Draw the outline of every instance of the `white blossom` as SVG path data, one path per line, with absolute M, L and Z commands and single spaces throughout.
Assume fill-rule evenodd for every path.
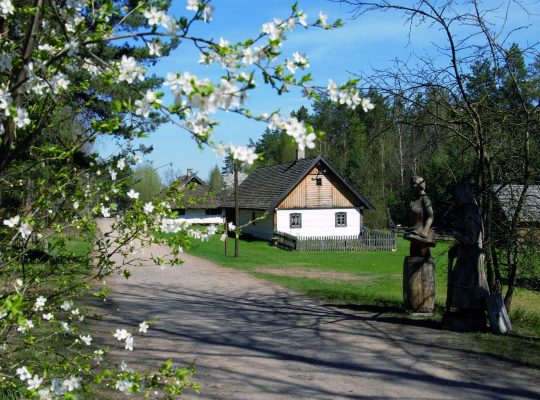
M 336 102 L 338 101 L 338 88 L 335 82 L 334 82 L 330 79 L 329 78 L 327 89 L 328 94 L 331 101 Z
M 125 349 L 131 351 L 133 351 L 134 342 L 134 338 L 130 333 L 129 335 L 125 341 Z
M 82 68 L 90 73 L 90 75 L 95 77 L 99 75 L 101 71 L 99 67 L 92 62 L 91 60 L 87 59 L 85 59 L 85 61 L 82 67 Z
M 131 84 L 136 79 L 143 81 L 144 79 L 144 69 L 137 64 L 135 58 L 123 55 L 120 62 L 118 64 L 119 73 L 118 80 L 121 81 L 125 81 Z
M 128 337 L 132 335 L 125 329 L 116 329 L 115 333 L 112 335 L 119 341 L 125 340 Z
M 66 391 L 66 389 L 63 385 L 63 384 L 62 380 L 58 379 L 53 379 L 51 383 L 51 388 L 52 392 L 56 395 L 63 395 Z
M 206 22 L 212 21 L 212 13 L 214 9 L 212 6 L 208 5 L 206 5 L 203 10 L 203 21 Z
M 296 138 L 297 143 L 300 150 L 304 150 L 306 147 L 311 149 L 315 147 L 315 143 L 314 142 L 316 138 L 316 135 L 312 132 L 307 134 L 303 135 L 298 138 Z
M 162 102 L 157 96 L 155 92 L 148 89 L 145 95 L 142 99 L 135 101 L 135 106 L 139 108 L 136 109 L 136 115 L 141 115 L 146 118 L 148 117 L 152 106 L 155 104 L 161 104 Z
M 71 334 L 71 329 L 66 321 L 61 321 L 60 324 L 65 334 Z
M 307 14 L 301 11 L 300 10 L 298 20 L 301 25 L 305 27 L 307 27 Z
M 298 65 L 303 68 L 308 68 L 309 66 L 308 60 L 306 56 L 299 53 L 300 52 L 294 52 L 293 55 L 294 62 Z
M 86 335 L 86 336 L 81 335 L 79 336 L 82 342 L 84 342 L 85 345 L 90 346 L 93 339 L 92 338 L 90 335 Z
M 328 17 L 322 11 L 320 12 L 319 13 L 319 17 L 320 25 L 323 27 L 329 26 L 327 24 Z
M 71 310 L 72 306 L 72 302 L 65 300 L 60 307 L 62 310 L 67 311 Z
M 118 380 L 115 385 L 115 389 L 121 392 L 125 393 L 130 391 L 133 385 L 133 383 L 127 380 Z
M 40 400 L 53 400 L 53 395 L 50 390 L 49 388 L 44 388 L 38 391 L 38 395 Z
M 25 109 L 17 107 L 16 112 L 16 116 L 14 117 L 14 121 L 17 127 L 19 128 L 23 128 L 28 125 L 29 125 L 31 121 L 28 113 Z
M 293 74 L 296 72 L 297 67 L 293 60 L 286 60 L 286 66 L 289 71 Z
M 158 25 L 160 22 L 164 14 L 164 12 L 156 9 L 155 7 L 151 7 L 150 10 L 145 10 L 143 14 L 148 21 L 148 24 L 152 26 L 154 25 Z
M 154 209 L 154 205 L 150 202 L 146 202 L 143 207 L 143 211 L 147 214 L 151 214 L 152 213 Z
M 105 218 L 109 218 L 110 216 L 110 208 L 103 206 L 101 206 L 101 212 L 103 217 Z
M 160 57 L 162 55 L 161 51 L 163 46 L 158 42 L 149 42 L 147 45 L 149 49 L 149 55 L 152 56 Z
M 38 50 L 44 51 L 53 54 L 57 49 L 49 44 L 41 44 L 43 45 L 38 45 Z
M 20 216 L 18 215 L 15 216 L 9 219 L 4 220 L 3 223 L 5 225 L 11 228 L 13 228 L 18 225 L 20 220 Z
M 99 362 L 103 361 L 103 357 L 104 353 L 103 350 L 99 349 L 94 351 L 94 359 L 97 363 L 101 363 Z
M 6 17 L 10 14 L 13 14 L 15 10 L 11 0 L 0 0 L 0 15 Z
M 34 306 L 34 310 L 37 311 L 42 311 L 44 307 L 47 300 L 45 297 L 40 295 L 36 300 Z
M 242 51 L 242 62 L 246 67 L 255 63 L 259 60 L 258 53 L 254 51 L 254 49 L 250 47 L 246 48 Z
M 144 321 L 139 324 L 139 332 L 142 333 L 147 333 L 147 331 L 149 327 L 148 323 L 145 321 Z
M 230 145 L 230 152 L 233 159 L 240 161 L 247 165 L 252 165 L 253 163 L 258 157 L 253 147 L 239 146 Z
M 119 158 L 116 165 L 118 169 L 122 170 L 126 167 L 126 163 L 124 158 L 120 158 L 120 160 Z
M 363 98 L 361 102 L 362 107 L 365 113 L 366 112 L 367 112 L 375 107 L 371 102 L 370 98 Z
M 16 372 L 18 376 L 19 374 L 19 378 L 21 381 L 25 381 L 31 378 L 32 375 L 31 374 L 28 370 L 26 366 L 21 366 L 23 367 L 17 368 Z
M 18 230 L 18 231 L 23 239 L 27 239 L 31 234 L 33 230 L 32 226 L 30 223 L 26 222 L 22 222 L 19 227 Z
M 52 79 L 51 81 L 51 85 L 54 93 L 56 94 L 60 92 L 60 90 L 65 90 L 69 87 L 70 82 L 66 75 L 65 76 L 62 72 L 58 72 Z
M 134 190 L 135 189 L 131 189 L 129 190 L 131 191 L 127 192 L 127 196 L 132 199 L 138 199 L 139 197 L 139 193 Z
M 69 378 L 62 381 L 62 385 L 68 393 L 69 392 L 79 389 L 81 387 L 80 383 L 82 379 L 82 378 L 71 375 Z
M 262 29 L 263 32 L 267 34 L 272 41 L 279 40 L 281 36 L 282 32 L 282 31 L 276 24 L 272 22 L 268 22 L 268 23 L 263 24 Z
M 200 1 L 198 0 L 187 0 L 187 4 L 186 9 L 192 11 L 197 12 L 199 8 L 200 5 Z
M 5 110 L 4 113 L 6 116 L 9 115 L 9 110 L 8 108 L 12 101 L 13 100 L 9 91 L 5 86 L 0 86 L 0 110 Z
M 55 316 L 51 313 L 44 313 L 46 314 L 42 314 L 42 318 L 45 320 L 49 321 Z
M 43 381 L 43 378 L 40 378 L 36 373 L 32 378 L 27 380 L 27 389 L 29 390 L 33 390 L 38 389 L 41 385 Z
M 64 48 L 66 51 L 67 49 L 67 55 L 71 57 L 72 56 L 73 56 L 78 53 L 79 43 L 74 39 L 72 39 L 68 41 L 70 42 L 65 43 Z

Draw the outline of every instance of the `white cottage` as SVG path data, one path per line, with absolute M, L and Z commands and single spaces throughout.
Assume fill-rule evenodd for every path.
M 239 187 L 240 225 L 248 224 L 250 220 L 260 219 L 242 228 L 242 232 L 261 239 L 271 240 L 275 231 L 285 232 L 295 236 L 315 236 L 360 235 L 363 228 L 363 209 L 375 209 L 366 197 L 355 188 L 322 156 L 311 158 L 301 159 L 283 164 L 259 168 L 247 177 Z M 234 221 L 234 196 L 230 196 L 223 205 L 226 209 L 227 221 Z
M 196 220 L 201 223 L 205 223 L 206 219 L 210 223 L 216 223 L 223 215 L 223 211 L 221 207 L 222 198 L 217 194 L 211 191 L 208 184 L 189 169 L 186 175 L 180 177 L 173 183 L 178 191 L 184 194 L 182 201 L 173 207 L 178 213 L 180 218 Z

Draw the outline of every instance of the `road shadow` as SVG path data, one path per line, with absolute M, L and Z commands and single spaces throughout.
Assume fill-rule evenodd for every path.
M 379 322 L 411 326 L 439 330 L 443 330 L 442 322 L 430 317 L 417 317 L 409 316 L 403 308 L 394 306 L 365 305 L 361 304 L 333 304 L 329 303 L 323 306 L 328 307 L 355 312 L 366 312 L 373 313 L 372 319 Z

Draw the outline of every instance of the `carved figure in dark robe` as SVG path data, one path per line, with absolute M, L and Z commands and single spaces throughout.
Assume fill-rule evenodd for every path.
M 484 257 L 482 252 L 483 234 L 483 227 L 480 212 L 471 187 L 465 184 L 455 184 L 453 192 L 457 215 L 457 219 L 454 229 L 454 236 L 457 242 L 449 251 L 449 283 L 447 299 L 447 309 L 454 308 L 461 310 L 485 309 L 485 300 L 489 294 L 489 288 L 483 266 Z
M 410 222 L 409 227 L 405 229 L 404 239 L 411 241 L 410 252 L 410 256 L 425 257 L 430 257 L 429 247 L 435 247 L 435 242 L 433 232 L 431 227 L 433 222 L 433 210 L 431 201 L 425 191 L 426 187 L 424 179 L 419 176 L 413 176 L 410 181 L 413 197 L 410 204 Z

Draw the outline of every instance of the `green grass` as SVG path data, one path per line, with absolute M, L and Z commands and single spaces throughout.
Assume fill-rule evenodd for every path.
M 394 313 L 402 313 L 402 276 L 403 260 L 408 254 L 409 243 L 399 238 L 398 250 L 394 252 L 293 252 L 275 248 L 263 241 L 240 241 L 239 258 L 234 257 L 234 240 L 228 239 L 228 255 L 224 255 L 224 243 L 215 237 L 207 242 L 194 242 L 188 253 L 213 261 L 220 266 L 238 269 L 258 277 L 311 296 L 337 303 L 377 306 Z M 464 333 L 460 342 L 456 346 L 494 355 L 498 357 L 540 367 L 540 293 L 521 288 L 516 288 L 511 316 L 514 328 L 510 335 L 503 336 L 486 333 Z M 447 264 L 447 253 L 450 243 L 439 242 L 432 252 L 436 265 L 436 307 L 435 314 L 432 318 L 440 320 L 443 312 L 446 298 Z M 317 271 L 349 275 L 349 279 L 330 279 Z M 295 276 L 283 276 L 280 271 L 296 270 Z M 302 277 L 303 270 L 310 270 Z
M 188 253 L 211 260 L 220 265 L 243 270 L 260 277 L 313 296 L 335 301 L 351 301 L 374 305 L 400 306 L 402 298 L 402 271 L 403 259 L 408 253 L 408 242 L 399 239 L 397 252 L 292 252 L 276 248 L 263 241 L 240 241 L 240 257 L 234 258 L 234 240 L 229 240 L 229 255 L 224 255 L 224 243 L 217 238 L 213 238 L 208 242 L 195 242 Z M 284 269 L 307 269 L 342 273 L 358 276 L 358 280 L 332 281 L 302 277 L 279 276 L 275 274 L 258 272 L 259 268 Z M 441 308 L 444 304 L 446 293 L 446 274 L 447 270 L 446 259 L 447 243 L 441 243 L 431 252 L 437 263 L 436 273 L 437 303 Z

